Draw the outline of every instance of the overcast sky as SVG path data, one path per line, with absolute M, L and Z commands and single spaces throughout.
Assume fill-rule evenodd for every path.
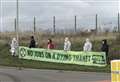
M 52 16 L 56 16 L 56 18 L 58 21 L 61 20 L 67 20 L 72 22 L 74 20 L 74 16 L 77 15 L 78 19 L 81 20 L 81 24 L 86 19 L 90 19 L 85 21 L 88 22 L 93 19 L 96 13 L 101 17 L 101 21 L 103 17 L 106 21 L 108 17 L 109 18 L 111 19 L 107 21 L 115 21 L 117 16 L 118 10 L 119 12 L 119 7 L 120 1 L 118 0 L 19 0 L 19 5 L 20 9 L 19 11 L 20 17 L 20 21 L 31 21 L 33 20 L 33 16 L 36 16 L 38 21 L 39 20 L 40 20 L 42 26 L 42 23 L 45 24 L 45 22 L 52 21 Z M 11 26 L 14 26 L 12 22 L 13 22 L 16 15 L 16 0 L 0 0 L 1 1 L 0 3 L 1 5 L 0 10 L 1 22 L 0 27 L 2 31 L 7 25 L 7 27 L 10 26 L 9 28 L 10 30 Z M 48 26 L 52 24 L 50 23 L 48 23 Z

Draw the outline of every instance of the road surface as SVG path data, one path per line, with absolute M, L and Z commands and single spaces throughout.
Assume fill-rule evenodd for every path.
M 87 72 L 83 72 L 67 71 L 52 70 L 48 70 L 32 69 L 25 69 L 19 70 L 16 68 L 9 68 L 3 67 L 1 68 L 0 66 L 0 82 L 110 82 L 110 73 L 103 73 Z

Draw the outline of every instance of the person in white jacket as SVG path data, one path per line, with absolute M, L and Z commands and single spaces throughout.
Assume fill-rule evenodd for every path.
M 11 55 L 14 56 L 18 55 L 17 54 L 18 42 L 15 37 L 14 39 L 13 37 L 10 47 L 11 45 L 11 49 L 10 52 L 11 50 Z
M 87 38 L 85 43 L 83 47 L 83 50 L 86 51 L 91 51 L 92 49 L 92 44 L 88 38 Z
M 71 42 L 70 42 L 68 37 L 65 38 L 64 47 L 65 52 L 66 51 L 70 51 L 71 49 Z

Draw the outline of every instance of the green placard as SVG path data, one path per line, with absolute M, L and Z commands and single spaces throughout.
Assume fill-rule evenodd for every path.
M 19 58 L 26 59 L 36 60 L 41 61 L 53 62 L 60 63 L 75 64 L 81 65 L 94 66 L 106 66 L 106 56 L 104 52 L 87 52 L 79 51 L 81 52 L 75 51 L 66 51 L 68 52 L 61 50 L 51 50 L 36 48 L 35 48 L 19 47 Z

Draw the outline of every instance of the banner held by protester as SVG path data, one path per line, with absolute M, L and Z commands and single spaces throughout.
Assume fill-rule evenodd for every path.
M 50 50 L 46 49 L 32 48 L 23 47 L 19 47 L 19 58 L 26 59 L 36 60 L 41 61 L 54 62 L 59 63 L 74 64 L 82 65 L 93 66 L 106 66 L 106 57 L 104 52 L 87 52 L 79 51 L 81 52 L 75 51 L 66 51 L 68 52 L 61 50 Z

